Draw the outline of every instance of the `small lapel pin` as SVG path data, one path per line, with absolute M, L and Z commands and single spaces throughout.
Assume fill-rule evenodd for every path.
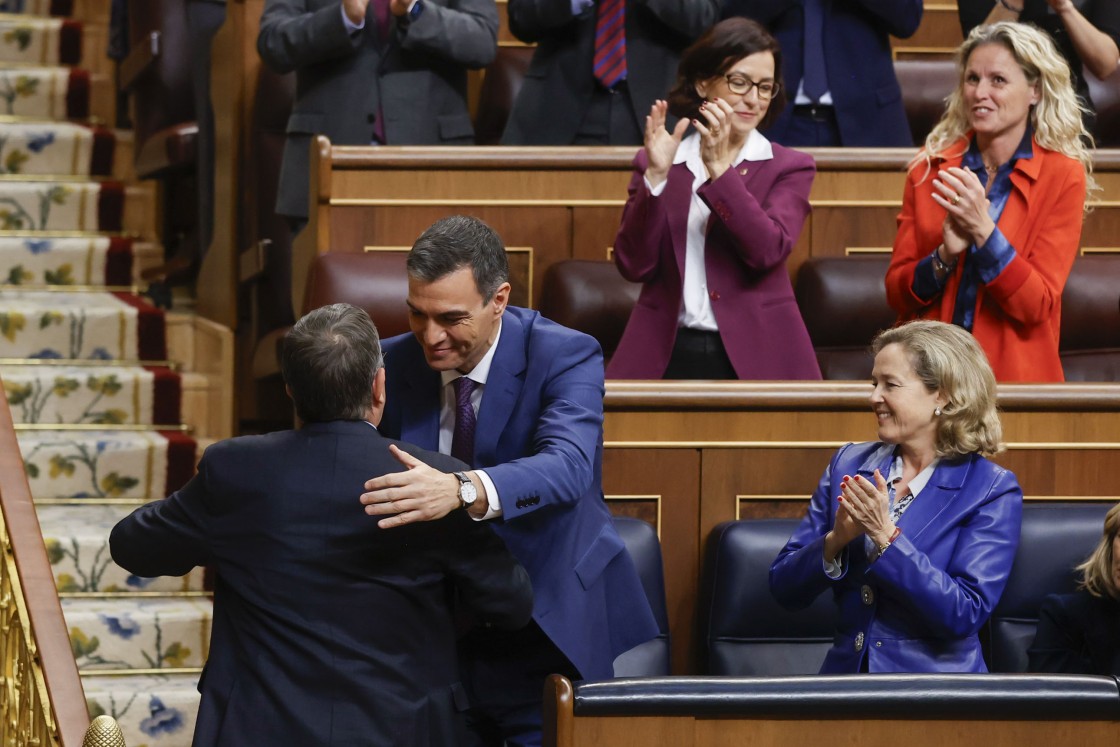
M 744 167 L 740 168 L 739 172 L 741 176 L 746 176 L 748 173 L 748 169 L 747 167 Z

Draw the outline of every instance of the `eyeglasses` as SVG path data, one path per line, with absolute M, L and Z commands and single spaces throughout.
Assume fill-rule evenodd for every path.
M 732 93 L 742 96 L 749 94 L 752 88 L 757 89 L 758 96 L 762 99 L 770 99 L 779 92 L 780 85 L 776 82 L 770 81 L 756 82 L 745 76 L 737 73 L 732 73 L 724 76 Z

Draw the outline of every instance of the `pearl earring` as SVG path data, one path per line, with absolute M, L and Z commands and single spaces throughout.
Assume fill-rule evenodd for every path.
M 935 407 L 934 414 L 935 416 L 939 416 L 943 413 L 940 407 Z

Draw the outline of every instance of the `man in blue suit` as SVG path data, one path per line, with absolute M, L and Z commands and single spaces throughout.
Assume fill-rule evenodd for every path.
M 465 467 L 459 461 L 382 437 L 376 426 L 385 405 L 384 373 L 376 330 L 365 311 L 341 303 L 310 312 L 287 335 L 280 362 L 303 428 L 224 441 L 207 448 L 195 478 L 174 495 L 138 509 L 115 526 L 109 541 L 114 561 L 139 576 L 180 575 L 201 564 L 217 570 L 211 650 L 199 687 L 201 694 L 194 745 L 241 747 L 264 745 L 392 745 L 400 747 L 446 747 L 466 740 L 466 695 L 459 676 L 455 646 L 457 621 L 471 611 L 479 623 L 516 628 L 525 625 L 532 611 L 532 591 L 527 575 L 490 529 L 458 511 L 438 521 L 387 531 L 366 518 L 357 497 L 370 473 L 402 469 L 389 453 L 390 443 L 447 471 Z M 452 592 L 459 606 L 452 615 Z
M 382 423 L 385 432 L 445 453 L 459 454 L 475 468 L 458 479 L 394 449 L 409 471 L 370 480 L 362 500 L 383 527 L 396 527 L 439 518 L 463 508 L 475 519 L 487 520 L 530 574 L 534 588 L 533 622 L 515 634 L 481 630 L 461 641 L 465 661 L 464 681 L 472 698 L 471 723 L 480 744 L 539 745 L 544 677 L 553 672 L 584 679 L 611 678 L 615 656 L 656 636 L 657 627 L 634 565 L 613 525 L 601 491 L 604 373 L 601 349 L 593 338 L 550 322 L 534 311 L 509 306 L 508 264 L 502 240 L 488 225 L 474 218 L 455 216 L 435 223 L 415 242 L 407 261 L 409 280 L 408 306 L 413 333 L 385 342 L 389 400 Z M 464 421 L 475 421 L 472 436 L 467 437 Z
M 764 134 L 776 142 L 793 147 L 850 146 L 873 147 L 909 147 L 913 145 L 891 56 L 890 37 L 909 38 L 920 26 L 924 0 L 724 0 L 724 17 L 745 16 L 764 24 L 780 42 L 783 54 L 783 84 L 791 103 Z

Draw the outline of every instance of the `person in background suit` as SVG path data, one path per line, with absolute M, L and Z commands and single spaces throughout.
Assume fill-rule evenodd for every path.
M 782 113 L 765 133 L 773 140 L 786 146 L 803 147 L 838 146 L 883 147 L 907 147 L 913 145 L 891 54 L 890 37 L 907 38 L 916 33 L 923 15 L 923 0 L 724 0 L 724 17 L 742 15 L 763 23 L 777 38 L 784 53 L 783 75 L 793 106 Z
M 456 511 L 437 521 L 388 531 L 367 520 L 357 497 L 371 470 L 379 473 L 403 469 L 389 454 L 390 445 L 451 472 L 464 466 L 456 460 L 383 437 L 376 427 L 385 407 L 385 377 L 376 329 L 364 311 L 343 303 L 314 310 L 294 325 L 280 353 L 283 375 L 303 426 L 298 430 L 231 439 L 208 447 L 193 480 L 170 497 L 141 507 L 116 525 L 109 540 L 114 561 L 139 576 L 182 575 L 195 566 L 212 566 L 217 572 L 210 652 L 200 683 L 201 701 L 193 744 L 255 747 L 264 744 L 445 746 L 463 743 L 466 701 L 457 666 L 452 596 L 483 623 L 514 628 L 525 625 L 531 613 L 532 591 L 527 574 L 489 528 Z
M 932 321 L 916 321 L 881 332 L 872 345 L 875 354 L 870 401 L 878 423 L 878 442 L 845 445 L 833 457 L 812 497 L 808 513 L 770 568 L 770 588 L 776 600 L 789 610 L 805 607 L 824 591 L 831 591 L 838 608 L 838 629 L 820 673 L 987 672 L 978 634 L 1004 591 L 1020 537 L 1022 493 L 1014 474 L 981 456 L 1002 450 L 995 378 L 976 339 L 957 326 Z
M 263 61 L 278 73 L 296 72 L 296 99 L 288 124 L 276 209 L 301 226 L 308 216 L 309 150 L 311 137 L 324 134 L 336 145 L 448 145 L 473 143 L 473 128 L 468 111 L 466 70 L 486 67 L 495 57 L 499 22 L 495 0 L 268 0 L 261 18 L 257 46 Z
M 1105 516 L 1102 538 L 1090 555 L 1077 569 L 1083 575 L 1078 591 L 1072 594 L 1055 594 L 1047 596 L 1042 605 L 1036 635 L 1028 653 L 1029 661 L 1028 672 L 1091 674 L 1120 676 L 1120 503 L 1110 509 Z
M 1049 35 L 1070 67 L 1076 92 L 1086 107 L 1085 116 L 1087 130 L 1092 131 L 1094 123 L 1093 106 L 1083 68 L 1087 68 L 1100 80 L 1108 78 L 1120 64 L 1120 4 L 1114 0 L 958 0 L 957 4 L 962 33 L 966 38 L 976 26 L 1003 21 L 1014 21 L 1033 24 Z
M 408 306 L 412 333 L 385 342 L 389 399 L 382 425 L 385 432 L 464 459 L 473 469 L 455 478 L 394 449 L 409 471 L 371 479 L 361 499 L 383 527 L 404 527 L 441 517 L 464 506 L 473 519 L 487 520 L 530 574 L 535 592 L 533 622 L 517 633 L 477 630 L 463 639 L 464 677 L 473 706 L 470 719 L 478 744 L 519 746 L 541 744 L 542 688 L 548 673 L 559 673 L 577 679 L 610 679 L 616 656 L 657 636 L 658 628 L 635 567 L 611 520 L 601 489 L 604 378 L 602 350 L 593 338 L 553 323 L 531 310 L 509 306 L 509 269 L 502 240 L 489 226 L 473 217 L 455 216 L 436 222 L 417 239 L 408 256 Z
M 656 99 L 663 97 L 673 81 L 680 51 L 718 20 L 720 0 L 507 0 L 510 29 L 517 38 L 536 47 L 501 142 L 508 145 L 636 145 L 642 143 L 642 118 Z
M 820 373 L 812 345 L 797 306 L 785 264 L 809 212 L 809 194 L 815 172 L 812 157 L 771 144 L 757 129 L 780 112 L 784 101 L 779 71 L 781 54 L 776 41 L 758 22 L 734 17 L 718 23 L 684 52 L 670 101 L 656 101 L 646 119 L 645 148 L 638 153 L 619 232 L 614 243 L 614 258 L 624 278 L 645 284 L 607 371 L 610 378 L 723 379 L 820 379 Z M 667 111 L 682 117 L 671 133 L 666 126 Z M 684 138 L 690 120 L 696 131 Z

